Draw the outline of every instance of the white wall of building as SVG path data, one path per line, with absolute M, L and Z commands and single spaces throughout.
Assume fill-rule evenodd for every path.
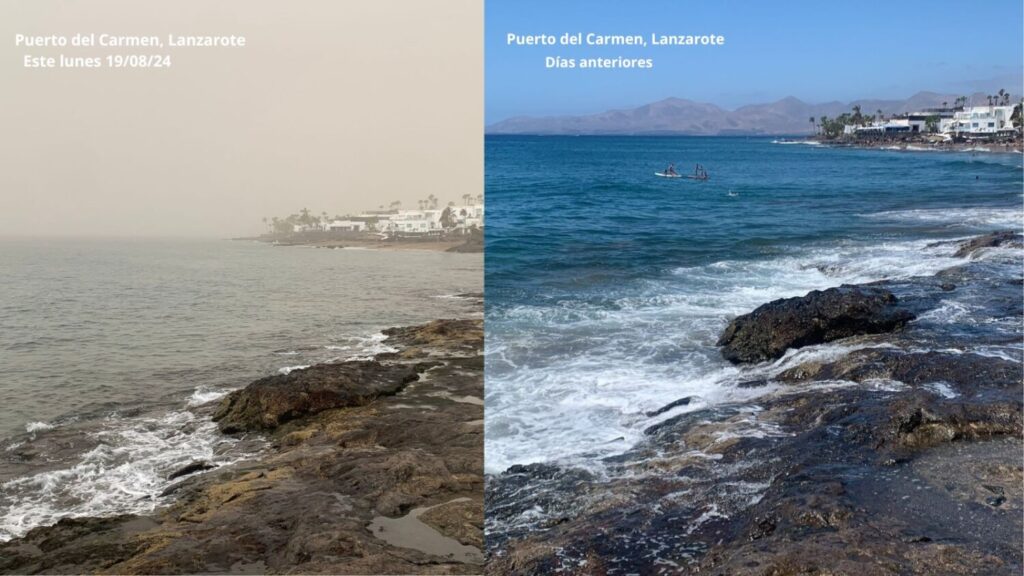
M 366 230 L 366 223 L 362 221 L 344 220 L 335 220 L 328 224 L 329 230 L 334 231 L 361 232 Z
M 1014 129 L 1014 125 L 1010 119 L 1013 111 L 1013 106 L 980 106 L 967 108 L 954 114 L 953 118 L 943 119 L 940 124 L 940 131 L 946 133 L 983 134 L 994 134 L 1001 131 L 1006 131 Z

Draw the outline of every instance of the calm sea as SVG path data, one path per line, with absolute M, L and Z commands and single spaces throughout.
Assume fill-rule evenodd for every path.
M 194 460 L 228 461 L 246 456 L 236 440 L 220 435 L 209 420 L 208 403 L 256 378 L 320 362 L 369 356 L 386 349 L 380 329 L 446 317 L 467 317 L 476 313 L 471 300 L 455 295 L 482 290 L 481 255 L 346 249 L 279 248 L 248 242 L 185 240 L 0 239 L 0 539 L 65 516 L 107 514 L 152 508 L 171 471 Z
M 714 344 L 729 318 L 769 301 L 839 284 L 930 274 L 964 261 L 950 257 L 950 247 L 928 247 L 935 240 L 961 238 L 990 230 L 1022 228 L 1022 171 L 1020 154 L 909 152 L 843 149 L 776 143 L 769 138 L 596 137 L 497 137 L 486 139 L 486 189 L 489 210 L 486 250 L 486 466 L 496 473 L 513 464 L 553 461 L 591 467 L 603 456 L 621 452 L 639 441 L 652 420 L 643 414 L 684 396 L 694 397 L 687 411 L 760 393 L 734 386 L 752 374 L 723 362 Z M 682 174 L 701 163 L 712 176 L 708 182 L 656 178 L 671 161 Z M 948 322 L 965 308 L 952 296 L 929 321 Z M 984 351 L 1019 359 L 1019 350 L 1011 343 L 1006 350 Z

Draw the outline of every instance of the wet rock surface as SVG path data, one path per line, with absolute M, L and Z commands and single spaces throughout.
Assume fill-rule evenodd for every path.
M 789 349 L 828 342 L 856 335 L 889 332 L 899 328 L 914 318 L 913 314 L 896 306 L 897 299 L 890 291 L 878 287 L 844 285 L 838 288 L 812 292 L 802 297 L 778 300 L 762 305 L 750 313 L 737 317 L 730 322 L 718 341 L 724 358 L 734 363 L 757 362 L 779 358 Z
M 1013 231 L 999 231 L 992 233 L 977 237 L 961 244 L 954 255 L 957 257 L 970 257 L 980 249 L 1002 246 L 1007 246 L 1020 247 L 1024 246 L 1024 235 Z
M 344 362 L 258 380 L 225 401 L 218 412 L 221 426 L 229 430 L 261 430 L 271 444 L 258 458 L 208 471 L 195 469 L 170 488 L 166 504 L 150 517 L 129 516 L 64 520 L 53 526 L 36 528 L 23 537 L 0 545 L 0 571 L 7 573 L 242 573 L 423 574 L 468 574 L 480 572 L 482 534 L 483 406 L 463 398 L 483 398 L 482 321 L 449 320 L 390 331 L 387 344 L 400 350 L 369 361 Z M 427 509 L 421 528 L 434 540 L 455 543 L 462 555 L 392 544 L 391 534 L 375 533 L 368 529 L 375 519 L 399 519 L 420 508 Z
M 1018 574 L 1024 569 L 1024 470 L 1022 432 L 1022 328 L 1021 257 L 996 262 L 980 258 L 931 276 L 840 289 L 866 294 L 868 317 L 893 305 L 917 317 L 894 331 L 854 331 L 833 345 L 834 354 L 794 355 L 757 369 L 766 376 L 738 377 L 736 387 L 750 400 L 705 406 L 698 399 L 682 398 L 652 412 L 642 443 L 587 470 L 552 464 L 517 466 L 486 479 L 488 572 L 495 574 L 644 574 L 781 575 L 814 574 L 907 575 Z M 755 358 L 770 358 L 779 347 L 754 324 L 730 327 Z M 774 307 L 756 318 L 770 325 L 811 306 L 807 302 Z M 786 347 L 810 345 L 788 337 Z
M 416 380 L 429 365 L 384 365 L 376 361 L 354 361 L 337 364 L 325 364 L 267 377 L 256 381 L 242 389 L 233 392 L 223 399 L 219 408 L 213 417 L 222 432 L 229 433 L 248 431 L 272 430 L 288 421 L 331 409 L 364 405 L 381 396 L 392 395 L 400 391 L 409 383 Z

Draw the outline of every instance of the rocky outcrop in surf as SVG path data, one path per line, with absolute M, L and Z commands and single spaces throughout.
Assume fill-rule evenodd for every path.
M 386 344 L 398 351 L 378 355 L 374 360 L 335 363 L 258 380 L 208 410 L 216 413 L 223 429 L 242 435 L 258 429 L 269 445 L 257 458 L 204 471 L 201 462 L 181 474 L 182 479 L 166 490 L 167 502 L 152 515 L 65 519 L 55 525 L 33 529 L 23 537 L 0 545 L 0 573 L 99 573 L 140 574 L 213 573 L 465 574 L 481 572 L 483 465 L 483 334 L 480 320 L 440 320 L 425 325 L 388 330 Z
M 1020 247 L 1024 246 L 1024 235 L 1013 231 L 1000 231 L 977 237 L 961 244 L 955 255 L 957 257 L 970 257 L 980 249 L 1003 246 Z
M 788 349 L 829 342 L 856 335 L 889 332 L 902 326 L 914 318 L 913 314 L 897 307 L 897 298 L 887 290 L 875 287 L 845 285 L 837 288 L 811 292 L 805 296 L 778 300 L 762 305 L 752 312 L 732 319 L 716 344 L 722 347 L 722 356 L 733 363 L 756 362 L 780 358 Z
M 867 326 L 892 325 L 897 331 L 852 329 L 829 345 L 802 350 L 774 363 L 741 368 L 766 377 L 756 380 L 739 375 L 740 400 L 706 406 L 697 398 L 683 397 L 647 414 L 654 418 L 642 441 L 626 452 L 594 464 L 601 473 L 557 464 L 518 466 L 487 478 L 488 573 L 499 575 L 554 573 L 583 575 L 612 573 L 729 575 L 802 574 L 928 575 L 1015 574 L 1024 569 L 1024 464 L 1021 459 L 1023 375 L 1021 345 L 1024 304 L 1019 253 L 999 261 L 979 257 L 935 275 L 846 287 L 810 299 L 819 303 L 852 294 L 849 307 L 832 308 L 856 318 L 896 318 L 900 321 L 867 322 Z M 751 359 L 773 359 L 786 349 L 810 345 L 794 335 L 775 342 L 769 329 L 787 322 L 788 335 L 815 331 L 815 306 L 802 299 L 789 299 L 731 327 Z M 948 246 L 950 257 L 962 248 L 956 241 Z
M 223 399 L 213 418 L 224 433 L 271 430 L 291 420 L 308 416 L 332 409 L 364 405 L 381 396 L 392 395 L 402 390 L 407 384 L 416 380 L 432 364 L 386 365 L 376 361 L 353 361 L 337 364 L 324 364 L 260 379 L 239 390 L 233 392 Z

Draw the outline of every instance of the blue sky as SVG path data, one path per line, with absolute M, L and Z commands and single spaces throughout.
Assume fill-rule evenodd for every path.
M 772 101 L 791 95 L 809 102 L 847 101 L 859 98 L 905 98 L 920 90 L 966 94 L 978 91 L 989 93 L 1002 88 L 1021 94 L 1024 36 L 1022 0 L 987 0 L 980 2 L 933 0 L 870 1 L 738 0 L 588 0 L 486 0 L 486 119 L 488 124 L 515 115 L 579 114 L 639 105 L 671 96 L 711 102 L 730 109 L 747 104 Z M 595 32 L 601 34 L 721 34 L 727 38 L 724 47 L 611 47 L 507 46 L 505 34 L 561 34 L 567 32 Z M 655 62 L 653 70 L 564 70 L 544 68 L 544 56 L 583 57 L 651 57 Z

